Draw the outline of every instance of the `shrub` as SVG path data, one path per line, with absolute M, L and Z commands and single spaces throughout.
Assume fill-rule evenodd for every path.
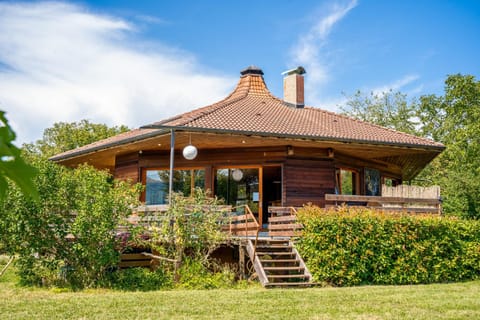
M 171 274 L 167 272 L 164 268 L 159 268 L 154 271 L 150 271 L 150 269 L 144 268 L 130 268 L 124 269 L 117 270 L 111 273 L 108 280 L 104 285 L 105 286 L 115 289 L 130 291 L 149 291 L 158 290 L 164 288 L 171 288 L 173 284 Z
M 185 197 L 180 193 L 175 193 L 172 195 L 171 204 L 161 220 L 155 225 L 148 225 L 146 230 L 135 233 L 139 234 L 148 233 L 150 238 L 146 241 L 140 241 L 141 245 L 149 247 L 153 252 L 157 252 L 160 256 L 174 262 L 173 269 L 175 282 L 179 282 L 184 262 L 187 261 L 198 263 L 203 268 L 208 268 L 210 255 L 219 247 L 226 238 L 226 234 L 221 231 L 221 222 L 225 214 L 225 209 L 219 207 L 220 202 L 215 198 L 210 197 L 209 194 L 198 188 L 196 188 L 190 197 Z
M 304 225 L 303 236 L 298 242 L 298 247 L 316 281 L 337 286 L 372 284 L 414 284 L 468 280 L 480 278 L 480 222 L 449 217 L 397 214 L 354 208 L 344 207 L 337 211 L 330 211 L 313 206 L 307 206 L 299 211 L 299 218 Z
M 47 285 L 66 285 L 74 287 L 89 287 L 96 286 L 111 268 L 117 264 L 119 256 L 116 246 L 117 241 L 114 230 L 125 216 L 129 214 L 131 205 L 136 203 L 138 196 L 138 188 L 129 184 L 114 181 L 108 173 L 86 166 L 82 166 L 74 170 L 68 169 L 45 160 L 37 159 L 33 163 L 39 171 L 35 184 L 39 192 L 39 201 L 34 201 L 24 196 L 17 187 L 11 186 L 4 202 L 0 204 L 0 239 L 6 252 L 19 254 L 17 265 L 21 281 L 26 284 Z
M 213 270 L 208 269 L 201 261 L 188 258 L 186 258 L 183 263 L 181 268 L 179 271 L 179 280 L 177 285 L 182 288 L 195 289 L 203 289 L 226 288 L 232 287 L 235 283 L 236 275 L 234 271 L 226 266 L 218 267 Z

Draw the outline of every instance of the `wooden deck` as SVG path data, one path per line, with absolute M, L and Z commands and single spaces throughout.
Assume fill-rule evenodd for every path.
M 225 213 L 225 217 L 219 226 L 228 234 L 228 242 L 235 244 L 240 252 L 239 264 L 245 266 L 248 259 L 252 267 L 250 271 L 255 273 L 262 285 L 266 287 L 295 286 L 299 287 L 312 285 L 311 276 L 299 253 L 295 249 L 292 237 L 301 237 L 303 227 L 297 220 L 297 207 L 288 207 L 272 206 L 268 208 L 269 216 L 267 230 L 262 230 L 262 227 L 248 206 L 244 205 L 239 207 L 225 206 L 219 206 L 218 209 Z M 437 199 L 343 195 L 325 194 L 326 208 L 332 208 L 340 206 L 358 206 L 392 212 L 423 213 L 432 213 L 437 214 L 441 212 L 441 200 Z M 147 225 L 161 222 L 164 218 L 164 213 L 168 210 L 168 206 L 145 206 L 137 209 L 136 213 L 130 217 L 129 222 L 133 224 Z M 155 262 L 150 253 L 139 252 L 137 253 L 121 254 L 120 268 L 143 267 L 155 268 Z

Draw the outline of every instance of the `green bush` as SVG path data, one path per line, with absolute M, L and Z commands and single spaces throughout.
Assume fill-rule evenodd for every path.
M 385 213 L 364 209 L 344 207 L 337 211 L 330 211 L 313 206 L 307 206 L 299 211 L 298 216 L 304 226 L 303 235 L 298 242 L 298 248 L 305 259 L 315 281 L 330 285 L 341 286 L 372 284 L 420 284 L 468 280 L 480 278 L 480 221 L 466 220 L 450 217 Z
M 129 291 L 149 291 L 158 290 L 164 288 L 171 288 L 173 284 L 173 280 L 170 273 L 166 272 L 164 268 L 159 268 L 154 271 L 150 271 L 150 269 L 144 268 L 129 268 L 125 269 L 122 269 L 112 272 L 107 282 L 103 285 L 115 289 Z
M 117 263 L 119 258 L 117 247 L 118 241 L 115 234 L 115 229 L 131 210 L 131 205 L 136 203 L 138 196 L 138 187 L 126 183 L 114 181 L 107 172 L 99 171 L 86 165 L 72 170 L 43 159 L 31 160 L 39 172 L 34 182 L 39 194 L 39 202 L 24 196 L 20 190 L 12 185 L 7 192 L 5 200 L 0 205 L 0 242 L 5 251 L 11 254 L 15 253 L 19 255 L 16 266 L 23 284 L 66 286 L 78 288 L 96 286 Z
M 180 277 L 177 286 L 181 288 L 196 289 L 230 288 L 234 286 L 236 276 L 235 272 L 227 267 L 215 268 L 216 270 L 213 271 L 208 269 L 201 261 L 189 258 L 186 258 L 183 263 L 179 271 Z
M 173 261 L 173 270 L 175 282 L 178 283 L 180 278 L 184 262 L 194 261 L 205 270 L 209 267 L 211 254 L 219 247 L 226 238 L 226 233 L 221 230 L 221 222 L 225 217 L 225 208 L 220 207 L 220 201 L 215 197 L 210 197 L 208 193 L 197 187 L 190 197 L 186 197 L 179 193 L 173 193 L 171 201 L 168 209 L 163 216 L 165 218 L 155 224 L 150 224 L 145 231 L 140 230 L 139 234 L 147 233 L 149 237 L 147 241 L 140 241 L 140 245 L 147 247 L 156 252 L 162 257 Z

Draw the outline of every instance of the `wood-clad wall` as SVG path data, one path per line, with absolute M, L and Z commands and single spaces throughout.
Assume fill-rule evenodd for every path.
M 133 153 L 135 154 L 131 154 L 117 157 L 115 167 L 114 174 L 114 178 L 125 181 L 130 181 L 135 183 L 137 182 L 141 182 L 140 176 L 139 163 L 139 157 L 138 153 Z
M 284 163 L 283 172 L 283 206 L 300 206 L 310 202 L 317 205 L 324 206 L 325 203 L 324 198 L 325 193 L 334 193 L 335 189 L 335 169 L 333 161 L 328 159 L 310 160 L 305 160 L 289 159 Z
M 175 154 L 175 168 L 187 169 L 192 168 L 204 168 L 206 175 L 205 189 L 213 189 L 214 168 L 229 167 L 251 167 L 282 166 L 282 206 L 301 206 L 309 202 L 321 206 L 325 204 L 324 195 L 328 193 L 335 193 L 335 169 L 343 167 L 355 169 L 359 177 L 360 194 L 364 194 L 363 185 L 363 167 L 377 168 L 381 173 L 394 178 L 398 177 L 398 169 L 374 162 L 350 158 L 333 152 L 328 149 L 316 149 L 294 148 L 287 146 L 280 147 L 254 148 L 216 149 L 200 150 L 196 159 L 192 161 L 184 159 L 179 149 Z M 158 152 L 144 151 L 139 153 L 117 156 L 114 174 L 115 178 L 135 182 L 141 182 L 145 169 L 149 168 L 162 169 L 169 169 L 169 151 Z

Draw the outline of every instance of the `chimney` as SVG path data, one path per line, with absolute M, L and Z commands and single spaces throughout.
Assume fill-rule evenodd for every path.
M 307 73 L 303 67 L 298 66 L 300 67 L 283 72 L 282 75 L 284 75 L 284 101 L 294 107 L 299 108 L 304 108 L 304 77 L 303 74 Z

